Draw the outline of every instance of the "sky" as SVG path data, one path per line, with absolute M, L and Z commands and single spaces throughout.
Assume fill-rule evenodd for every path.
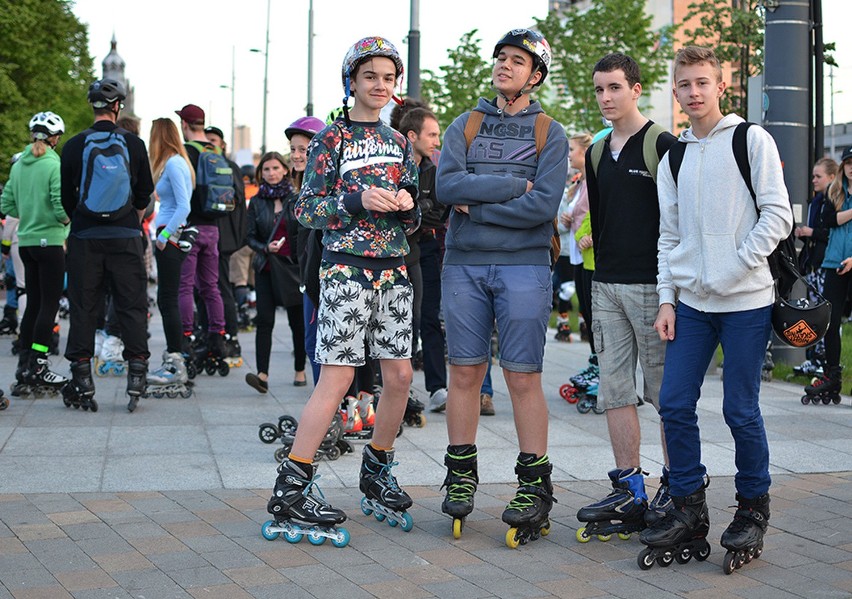
M 127 64 L 126 75 L 136 92 L 136 114 L 142 118 L 143 137 L 147 139 L 151 119 L 176 116 L 174 112 L 190 102 L 206 110 L 208 124 L 217 125 L 229 138 L 231 125 L 231 76 L 235 76 L 234 110 L 236 124 L 251 126 L 253 149 L 261 146 L 264 54 L 250 51 L 265 48 L 267 0 L 189 2 L 181 0 L 122 0 L 120 7 L 104 0 L 75 0 L 73 11 L 89 28 L 89 44 L 98 77 L 114 33 L 118 42 L 118 52 Z M 395 43 L 407 65 L 408 48 L 404 41 L 410 29 L 410 3 L 402 0 L 313 0 L 314 28 L 313 93 L 314 114 L 324 119 L 330 110 L 341 105 L 343 95 L 340 78 L 341 62 L 348 48 L 360 38 L 378 34 Z M 308 0 L 271 0 L 268 57 L 267 148 L 288 151 L 284 128 L 304 114 L 307 101 L 307 58 Z M 486 57 L 498 39 L 509 29 L 534 25 L 533 17 L 546 17 L 548 0 L 492 0 L 485 2 L 457 0 L 424 0 L 420 4 L 421 69 L 435 70 L 447 62 L 447 49 L 456 47 L 463 34 L 476 28 Z M 852 17 L 851 0 L 823 0 L 825 42 L 837 42 L 835 78 L 835 123 L 852 122 L 852 36 L 844 35 Z M 829 85 L 827 80 L 825 121 L 830 122 Z

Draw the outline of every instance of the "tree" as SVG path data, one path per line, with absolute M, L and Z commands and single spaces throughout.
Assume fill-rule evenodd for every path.
M 35 112 L 50 110 L 60 115 L 65 122 L 67 133 L 76 133 L 91 125 L 92 114 L 86 100 L 86 91 L 93 77 L 92 59 L 88 52 L 88 30 L 72 12 L 70 0 L 0 0 L 0 182 L 5 182 L 8 176 L 10 156 L 23 149 L 29 140 L 27 123 Z
M 737 0 L 725 2 L 718 0 L 702 0 L 691 4 L 684 22 L 690 23 L 697 18 L 698 25 L 684 31 L 684 45 L 696 45 L 712 47 L 723 64 L 729 64 L 732 69 L 732 85 L 721 98 L 720 105 L 723 114 L 736 113 L 746 119 L 748 107 L 748 78 L 763 72 L 763 58 L 765 17 L 762 0 Z
M 477 30 L 473 29 L 462 36 L 458 47 L 448 50 L 450 64 L 440 67 L 441 74 L 437 75 L 431 70 L 423 70 L 422 90 L 424 99 L 434 111 L 443 131 L 459 115 L 474 108 L 480 97 L 488 97 L 491 93 L 491 64 L 481 57 L 481 48 L 482 40 L 476 37 Z
M 571 8 L 561 12 L 553 11 L 543 20 L 537 20 L 537 26 L 551 45 L 553 56 L 551 71 L 545 84 L 548 90 L 541 99 L 546 111 L 570 130 L 585 130 L 594 132 L 602 128 L 602 119 L 595 97 L 592 79 L 593 65 L 602 57 L 611 52 L 622 52 L 631 56 L 640 65 L 643 87 L 648 91 L 666 80 L 670 66 L 674 26 L 667 26 L 655 31 L 651 28 L 652 17 L 645 12 L 646 0 L 592 0 L 591 6 L 585 10 Z

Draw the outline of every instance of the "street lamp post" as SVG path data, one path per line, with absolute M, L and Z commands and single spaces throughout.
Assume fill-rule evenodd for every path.
M 307 103 L 305 108 L 306 116 L 313 116 L 312 82 L 313 64 L 313 0 L 309 0 L 308 23 L 308 49 L 307 82 Z
M 265 47 L 263 51 L 256 49 L 251 49 L 250 52 L 260 53 L 264 55 L 264 72 L 263 95 L 262 130 L 262 136 L 261 155 L 266 154 L 266 141 L 267 105 L 268 86 L 269 40 L 270 12 L 271 0 L 267 0 L 267 9 L 266 28 Z
M 225 89 L 229 89 L 231 93 L 231 136 L 229 142 L 232 156 L 236 150 L 235 129 L 235 50 L 233 45 L 232 47 L 232 74 L 230 86 L 224 84 L 220 85 L 220 88 Z

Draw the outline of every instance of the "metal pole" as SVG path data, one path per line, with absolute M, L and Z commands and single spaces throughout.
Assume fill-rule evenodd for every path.
M 830 117 L 831 125 L 830 134 L 831 138 L 830 151 L 830 156 L 832 159 L 836 159 L 836 146 L 835 127 L 834 104 L 834 78 L 835 78 L 833 65 L 831 64 L 829 77 L 830 81 Z
M 421 94 L 420 61 L 420 41 L 419 18 L 419 0 L 410 0 L 410 30 L 408 36 L 409 55 L 408 56 L 408 85 L 407 96 L 420 100 Z
M 266 154 L 267 114 L 268 75 L 269 51 L 269 36 L 271 0 L 267 0 L 266 36 L 265 42 L 264 61 L 263 105 L 262 122 L 262 138 L 261 155 Z
M 237 149 L 236 147 L 235 132 L 235 46 L 232 46 L 232 68 L 231 91 L 231 137 L 229 141 L 231 149 L 231 156 L 234 156 Z
M 813 100 L 809 78 L 811 36 L 810 3 L 799 0 L 772 0 L 766 2 L 765 53 L 765 86 L 768 102 L 764 126 L 776 142 L 784 168 L 784 178 L 792 205 L 795 222 L 801 222 L 807 213 L 804 208 L 810 192 L 811 151 L 808 147 L 812 123 L 809 117 Z M 779 361 L 789 364 L 801 362 L 804 357 L 804 351 L 774 343 L 773 354 Z
M 813 75 L 812 79 L 814 87 L 814 162 L 824 155 L 825 144 L 824 101 L 824 57 L 823 22 L 821 0 L 812 0 L 813 40 Z
M 313 0 L 309 0 L 308 23 L 308 56 L 307 79 L 307 95 L 306 116 L 313 116 L 312 83 L 313 57 Z

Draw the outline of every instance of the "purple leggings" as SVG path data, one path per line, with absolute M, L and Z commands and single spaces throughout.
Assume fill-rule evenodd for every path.
M 208 317 L 208 331 L 217 332 L 224 330 L 225 325 L 223 304 L 218 287 L 219 268 L 218 263 L 218 243 L 219 233 L 217 225 L 196 225 L 199 233 L 193 246 L 183 263 L 181 273 L 179 303 L 183 332 L 187 333 L 193 331 L 194 315 L 194 301 L 193 290 L 198 289 L 200 297 L 204 301 Z

